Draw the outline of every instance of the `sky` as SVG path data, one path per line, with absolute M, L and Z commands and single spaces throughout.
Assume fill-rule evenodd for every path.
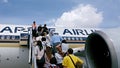
M 67 27 L 75 27 L 84 28 L 82 27 L 89 28 L 109 28 L 120 27 L 120 7 L 119 9 L 120 4 L 120 0 L 106 0 L 108 1 L 102 0 L 0 0 L 0 24 L 15 24 L 30 25 L 34 22 L 32 21 L 36 21 L 37 25 L 43 24 L 47 24 L 49 26 Z

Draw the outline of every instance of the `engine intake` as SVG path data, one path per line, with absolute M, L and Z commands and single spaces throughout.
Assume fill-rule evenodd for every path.
M 118 34 L 118 30 L 114 29 L 109 29 L 111 30 L 106 29 L 108 30 L 101 31 L 97 31 L 90 34 L 87 39 L 85 45 L 85 50 L 86 60 L 88 64 L 88 67 L 91 68 L 120 68 L 120 63 L 119 65 L 120 61 L 120 34 Z M 119 30 L 120 32 L 120 29 Z

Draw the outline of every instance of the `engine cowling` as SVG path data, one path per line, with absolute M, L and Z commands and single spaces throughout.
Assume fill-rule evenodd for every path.
M 120 32 L 119 34 L 120 28 L 115 28 L 117 29 L 107 29 L 96 31 L 90 34 L 87 39 L 85 45 L 85 50 L 86 60 L 89 68 L 120 68 Z

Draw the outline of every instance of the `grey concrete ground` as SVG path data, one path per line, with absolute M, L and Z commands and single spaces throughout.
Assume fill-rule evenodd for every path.
M 28 48 L 26 47 L 0 47 L 0 68 L 30 68 L 30 64 L 28 62 Z

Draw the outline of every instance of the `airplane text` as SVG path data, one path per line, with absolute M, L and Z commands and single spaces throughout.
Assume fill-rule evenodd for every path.
M 3 28 L 0 30 L 0 33 L 8 32 L 11 33 L 16 33 L 20 31 L 24 31 L 22 32 L 26 31 L 26 29 L 26 28 L 22 27 L 15 27 L 13 30 L 11 27 L 7 26 Z M 27 28 L 27 29 L 28 32 L 30 28 L 31 27 Z
M 74 35 L 88 35 L 93 32 L 96 30 L 92 30 L 92 29 L 88 31 L 89 30 L 83 29 L 74 29 L 68 30 L 70 29 L 64 29 L 63 34 L 63 35 L 67 34 Z

